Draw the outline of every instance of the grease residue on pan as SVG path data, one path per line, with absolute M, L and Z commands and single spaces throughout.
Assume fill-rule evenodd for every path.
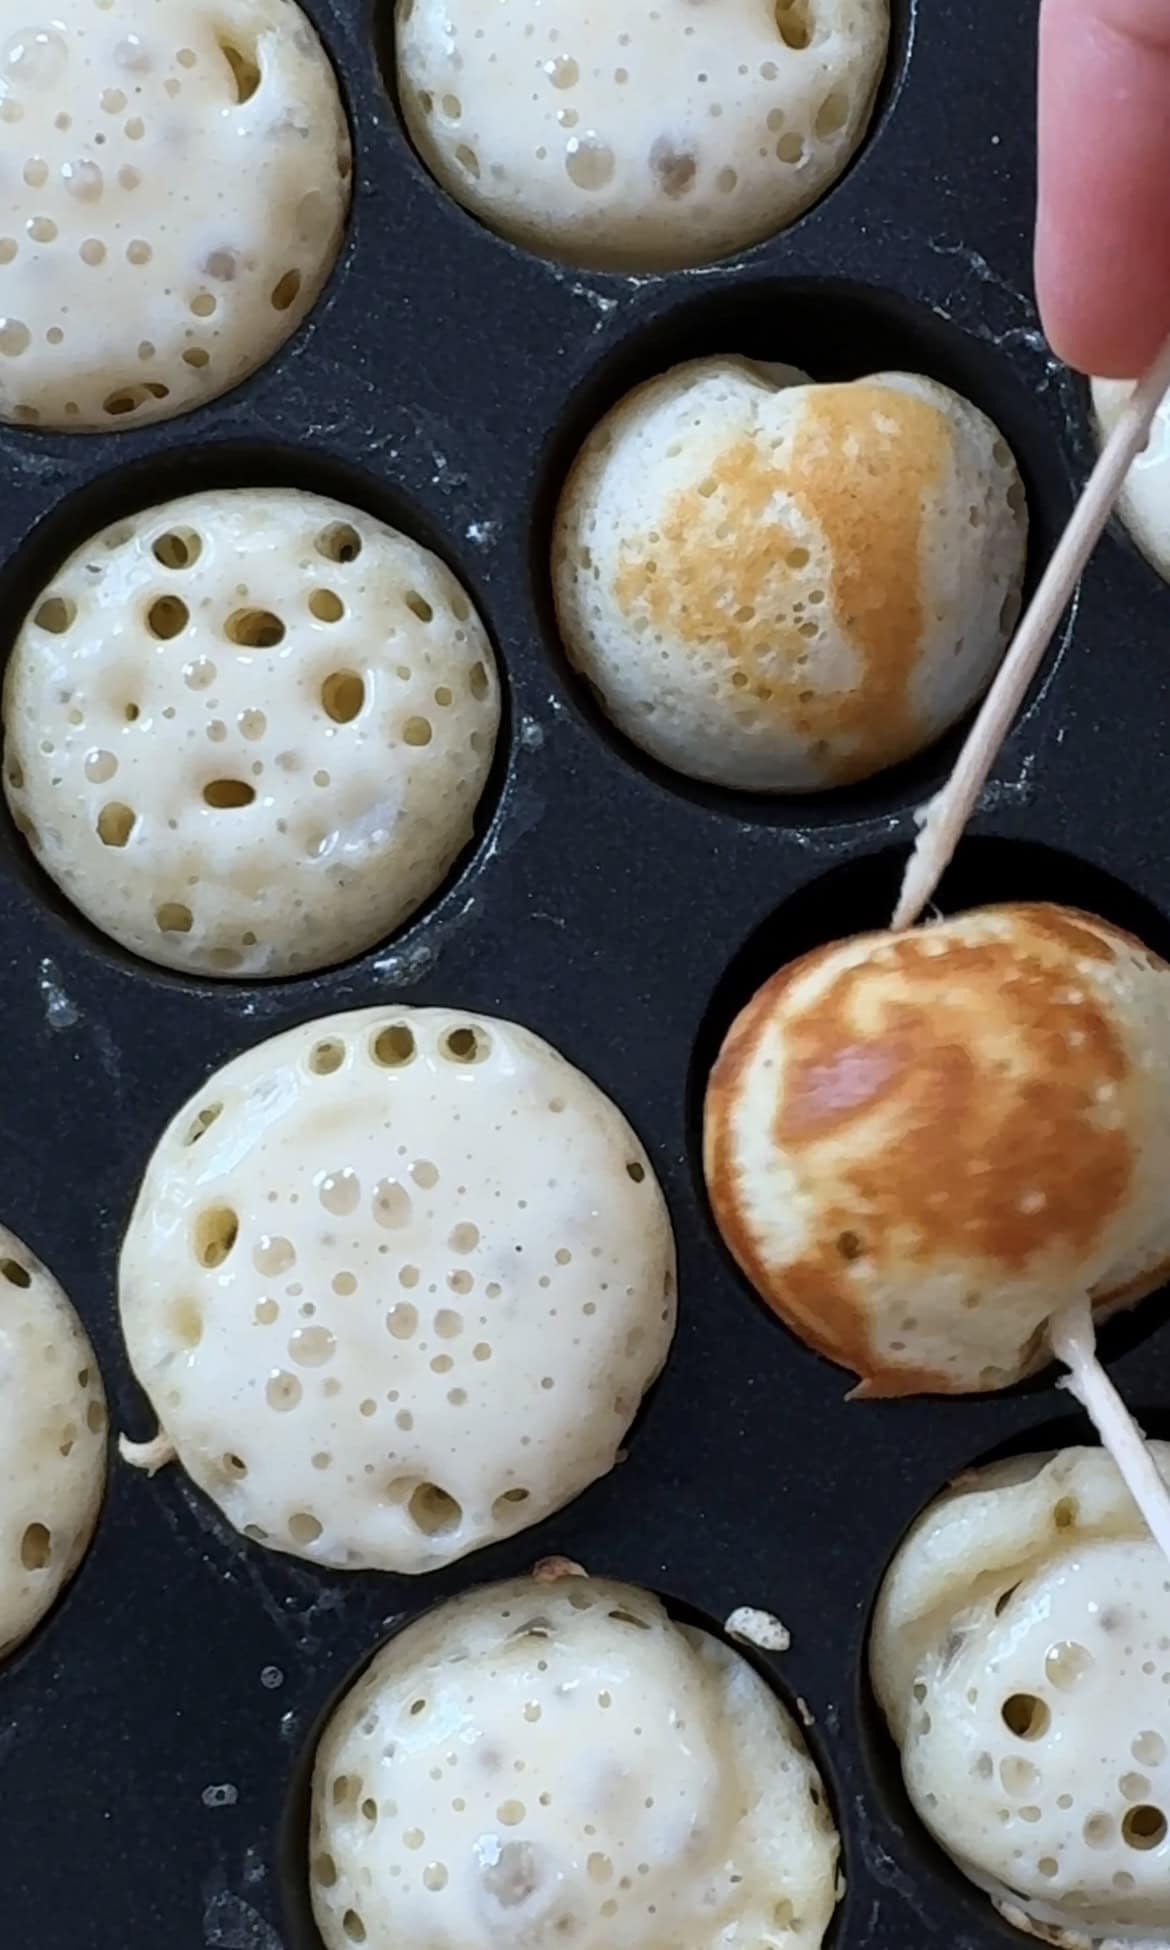
M 51 1263 L 92 1337 L 119 1426 L 143 1426 L 110 1304 L 119 1239 L 146 1157 L 168 1120 L 210 1073 L 262 1038 L 349 1008 L 447 1004 L 525 1024 L 594 1080 L 642 1134 L 679 1238 L 680 1327 L 670 1360 L 621 1465 L 561 1514 L 484 1554 L 483 1576 L 513 1577 L 555 1553 L 632 1584 L 683 1593 L 712 1620 L 746 1601 L 781 1618 L 793 1637 L 779 1679 L 815 1718 L 809 1737 L 835 1792 L 847 1886 L 836 1928 L 838 1950 L 1003 1950 L 1017 1940 L 931 1846 L 857 1707 L 865 1620 L 894 1545 L 937 1486 L 974 1456 L 1031 1439 L 1059 1410 L 1047 1379 L 994 1399 L 845 1407 L 841 1374 L 797 1344 L 753 1302 L 717 1242 L 694 1177 L 695 1093 L 709 1014 L 765 940 L 772 963 L 886 917 L 917 803 L 940 781 L 946 746 L 874 782 L 780 804 L 671 777 L 616 739 L 567 666 L 550 614 L 548 545 L 558 490 L 586 433 L 629 388 L 693 357 L 793 363 L 829 382 L 884 370 L 916 371 L 968 398 L 1001 428 L 1024 477 L 1032 531 L 1028 585 L 1051 546 L 1093 445 L 1085 404 L 1040 341 L 1029 297 L 1034 26 L 1027 10 L 896 6 L 889 79 L 855 165 L 788 231 L 704 272 L 627 277 L 561 269 L 471 223 L 424 171 L 390 108 L 375 56 L 389 8 L 303 0 L 340 80 L 358 156 L 350 230 L 334 274 L 302 331 L 249 379 L 186 420 L 89 439 L 11 425 L 0 430 L 0 609 L 6 636 L 87 535 L 180 494 L 244 484 L 323 492 L 394 526 L 441 556 L 486 622 L 507 692 L 491 821 L 449 887 L 390 939 L 334 972 L 267 985 L 186 981 L 113 952 L 42 877 L 12 826 L 0 827 L 1 1170 L 6 1218 Z M 397 1616 L 468 1586 L 480 1566 L 452 1565 L 424 1581 L 331 1572 L 242 1543 L 175 1471 L 151 1484 L 118 1470 L 87 1561 L 44 1626 L 0 1671 L 0 1745 L 7 1788 L 0 1860 L 9 1935 L 43 1950 L 110 1950 L 165 1939 L 186 1950 L 318 1950 L 289 1905 L 277 1840 L 286 1785 L 321 1707 Z M 1003 756 L 948 900 L 1056 899 L 1101 913 L 1164 949 L 1170 900 L 1164 796 L 1165 631 L 1161 584 L 1114 540 L 1103 546 L 1065 636 Z M 1147 1409 L 1170 1394 L 1170 1340 L 1156 1303 L 1105 1341 L 1112 1376 Z M 94 32 L 132 13 L 136 0 L 91 8 Z M 203 1791 L 231 1784 L 238 1799 L 205 1806 Z M 62 1848 L 61 1782 L 69 1781 L 68 1848 Z M 197 204 L 206 186 L 189 171 L 181 188 Z

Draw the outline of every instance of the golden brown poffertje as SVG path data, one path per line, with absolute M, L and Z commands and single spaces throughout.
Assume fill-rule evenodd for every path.
M 1071 1301 L 1087 1294 L 1099 1319 L 1155 1290 L 1170 1270 L 1170 1209 L 1165 1196 L 1165 1160 L 1170 1150 L 1170 967 L 1109 922 L 1051 904 L 984 907 L 908 934 L 869 933 L 810 952 L 767 982 L 734 1022 L 709 1080 L 705 1121 L 705 1170 L 714 1212 L 725 1241 L 762 1298 L 810 1345 L 859 1374 L 863 1396 L 975 1392 L 1007 1386 L 1047 1362 L 1049 1321 Z

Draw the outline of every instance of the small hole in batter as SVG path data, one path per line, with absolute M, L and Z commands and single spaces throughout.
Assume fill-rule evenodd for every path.
M 48 1565 L 51 1554 L 51 1531 L 39 1521 L 28 1525 L 23 1532 L 20 1549 L 21 1564 L 25 1570 L 41 1570 Z
M 353 670 L 343 670 L 330 673 L 324 680 L 321 690 L 321 702 L 327 716 L 336 723 L 349 723 L 358 717 L 365 703 L 365 686 L 363 678 Z
M 335 1040 L 324 1040 L 314 1045 L 309 1055 L 309 1068 L 314 1074 L 327 1075 L 335 1072 L 343 1065 L 345 1054 L 345 1045 Z
M 350 564 L 358 558 L 362 550 L 362 540 L 356 529 L 347 523 L 336 523 L 319 532 L 315 544 L 316 550 L 324 559 L 340 564 Z
M 1150 1805 L 1139 1805 L 1128 1810 L 1122 1819 L 1121 1830 L 1124 1843 L 1133 1849 L 1145 1851 L 1159 1847 L 1167 1836 L 1167 1818 L 1160 1808 Z
M 191 930 L 193 919 L 191 909 L 182 903 L 168 902 L 161 905 L 156 911 L 156 923 L 160 931 L 167 933 L 186 933 Z
M 217 809 L 232 809 L 245 807 L 255 800 L 255 788 L 243 781 L 227 779 L 210 781 L 203 789 L 203 799 L 208 806 Z
M 494 1501 L 492 1507 L 492 1517 L 497 1522 L 512 1519 L 517 1508 L 529 1500 L 530 1492 L 524 1488 L 513 1488 L 500 1494 Z
M 107 395 L 103 402 L 103 410 L 110 417 L 123 417 L 134 412 L 152 400 L 166 400 L 171 390 L 165 385 L 158 382 L 143 382 L 136 385 L 119 388 Z
M 1008 1729 L 1019 1738 L 1027 1740 L 1039 1740 L 1047 1732 L 1051 1721 L 1051 1713 L 1046 1703 L 1036 1695 L 1022 1694 L 1012 1694 L 1005 1700 L 1001 1709 L 1001 1716 Z
M 299 294 L 302 286 L 302 273 L 297 269 L 291 269 L 283 275 L 274 288 L 271 295 L 272 308 L 283 313 L 291 308 Z
M 197 562 L 202 552 L 202 539 L 193 529 L 170 530 L 156 539 L 152 545 L 152 551 L 157 561 L 163 566 L 173 570 L 182 570 L 192 566 Z
M 226 621 L 224 633 L 228 640 L 240 647 L 258 649 L 277 647 L 282 642 L 286 633 L 284 623 L 273 612 L 259 609 L 241 609 L 232 613 Z
M 440 1041 L 440 1053 L 449 1061 L 460 1064 L 473 1064 L 485 1060 L 490 1052 L 491 1045 L 486 1033 L 476 1026 L 466 1025 L 448 1031 Z
M 797 50 L 808 48 L 812 38 L 814 19 L 810 0 L 777 0 L 776 11 L 776 24 L 782 40 L 787 47 Z
M 120 802 L 108 802 L 99 812 L 97 823 L 98 836 L 105 846 L 120 848 L 126 845 L 137 822 L 137 816 L 130 807 Z
M 51 597 L 41 603 L 34 616 L 35 626 L 51 634 L 58 635 L 65 634 L 71 627 L 77 616 L 76 605 L 69 598 Z
M 184 602 L 176 596 L 166 595 L 156 599 L 147 611 L 147 624 L 151 632 L 157 639 L 165 641 L 173 640 L 185 630 L 190 620 L 189 610 Z
M 251 100 L 260 86 L 261 73 L 254 51 L 242 47 L 238 42 L 221 35 L 219 41 L 220 49 L 230 71 L 232 90 L 235 102 L 241 105 Z
M 202 1107 L 196 1115 L 183 1140 L 184 1147 L 189 1147 L 198 1142 L 221 1114 L 223 1107 L 219 1102 Z
M 408 1507 L 411 1518 L 418 1528 L 426 1534 L 436 1536 L 449 1534 L 458 1528 L 463 1516 L 461 1505 L 440 1486 L 430 1483 L 422 1483 L 416 1487 L 410 1497 Z
M 332 624 L 341 620 L 345 613 L 344 605 L 339 597 L 331 590 L 320 588 L 311 593 L 308 606 L 311 613 L 316 620 Z
M 396 1023 L 383 1028 L 373 1037 L 370 1048 L 373 1061 L 381 1067 L 398 1068 L 411 1062 L 416 1054 L 416 1041 L 412 1031 L 405 1023 Z
M 197 1216 L 194 1232 L 195 1255 L 199 1263 L 207 1268 L 216 1268 L 227 1259 L 237 1240 L 239 1232 L 238 1215 L 231 1207 L 207 1207 Z

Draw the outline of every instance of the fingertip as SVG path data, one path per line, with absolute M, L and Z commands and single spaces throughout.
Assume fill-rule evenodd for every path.
M 1079 373 L 1106 378 L 1130 379 L 1140 375 L 1154 358 L 1170 328 L 1170 274 L 1156 282 L 1154 290 L 1121 292 L 1109 279 L 1103 266 L 1080 259 L 1076 249 L 1042 225 L 1037 236 L 1035 267 L 1037 300 L 1047 339 L 1056 357 Z
M 1170 175 L 1170 11 L 1164 0 L 1044 0 L 1041 18 L 1039 114 L 1039 194 L 1035 272 L 1041 319 L 1055 353 L 1074 368 L 1107 377 L 1134 377 L 1146 367 L 1170 329 L 1170 230 L 1165 187 Z

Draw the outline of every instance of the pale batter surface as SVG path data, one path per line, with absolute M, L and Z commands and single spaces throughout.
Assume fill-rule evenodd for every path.
M 268 360 L 306 317 L 336 259 L 349 209 L 351 156 L 348 126 L 330 61 L 307 17 L 291 0 L 57 0 L 37 21 L 33 10 L 7 4 L 0 32 L 0 417 L 24 426 L 105 431 L 171 417 L 227 391 Z
M 153 1154 L 126 1237 L 120 1267 L 121 1316 L 131 1361 L 182 1464 L 245 1536 L 338 1567 L 426 1572 L 548 1516 L 612 1468 L 643 1395 L 665 1362 L 675 1322 L 675 1254 L 666 1206 L 644 1149 L 617 1107 L 549 1045 L 513 1023 L 441 1008 L 361 1011 L 310 1022 L 258 1046 L 223 1067 L 174 1119 Z
M 545 9 L 538 0 L 396 0 L 398 87 L 406 124 L 424 161 L 444 188 L 489 226 L 535 250 L 584 265 L 633 270 L 705 263 L 764 239 L 791 222 L 835 181 L 862 140 L 885 61 L 889 30 L 888 0 L 645 0 L 591 0 L 586 7 Z
M 1170 1569 L 1142 1522 L 1110 1458 L 1096 1449 L 1072 1449 L 969 1473 L 927 1510 L 904 1540 L 886 1577 L 875 1617 L 870 1654 L 874 1686 L 901 1752 L 907 1786 L 918 1813 L 942 1845 L 1012 1921 L 1054 1943 L 1164 1945 L 1170 1938 L 1170 1721 Z M 1153 1443 L 1160 1470 L 1170 1481 L 1170 1444 Z
M 582 1950 L 818 1950 L 835 1908 L 838 1843 L 820 1781 L 797 1728 L 762 1679 L 720 1641 L 671 1621 L 655 1597 L 627 1585 L 569 1576 L 550 1584 L 526 1579 L 488 1586 L 439 1607 L 404 1630 L 381 1651 L 328 1726 L 316 1758 L 310 1863 L 315 1914 L 328 1950 L 365 1942 L 370 1950 L 436 1950 L 453 1943 L 466 1950 L 575 1943 Z
M 89 541 L 64 564 L 26 618 L 6 669 L 4 788 L 18 829 L 61 890 L 109 937 L 150 961 L 204 976 L 283 976 L 336 963 L 381 941 L 435 891 L 468 841 L 492 760 L 500 712 L 499 684 L 488 635 L 461 585 L 441 561 L 408 537 L 339 502 L 288 489 L 209 491 L 127 519 Z
M 104 1393 L 94 1354 L 78 1316 L 56 1280 L 14 1234 L 0 1226 L 0 1657 L 16 1648 L 44 1617 L 76 1570 L 90 1542 L 105 1486 L 107 1421 Z

